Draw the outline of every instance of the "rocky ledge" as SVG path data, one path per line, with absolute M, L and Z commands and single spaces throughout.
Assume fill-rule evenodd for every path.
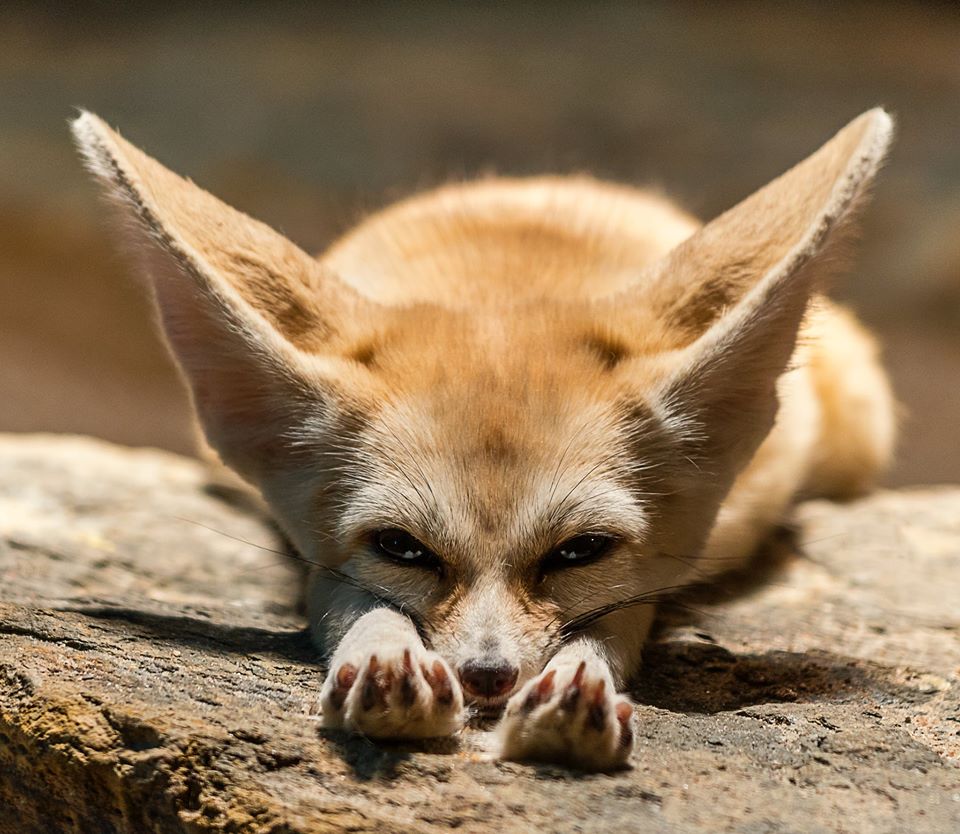
M 323 677 L 295 606 L 296 574 L 279 554 L 275 535 L 257 513 L 222 500 L 195 462 L 155 451 L 121 449 L 86 438 L 0 435 L 0 832 L 245 832 L 408 831 L 931 832 L 960 832 L 960 488 L 884 492 L 843 507 L 815 501 L 797 509 L 795 530 L 779 537 L 750 573 L 690 595 L 666 612 L 635 692 L 640 732 L 630 771 L 584 776 L 560 768 L 488 761 L 483 731 L 469 730 L 453 743 L 391 746 L 323 733 L 309 712 Z

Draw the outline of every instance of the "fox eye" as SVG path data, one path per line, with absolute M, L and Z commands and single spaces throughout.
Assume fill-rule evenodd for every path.
M 567 540 L 548 553 L 541 566 L 544 572 L 586 564 L 596 560 L 606 553 L 614 543 L 614 539 L 610 536 L 599 534 L 582 534 Z
M 373 543 L 378 552 L 395 562 L 406 565 L 426 567 L 436 570 L 439 566 L 439 559 L 422 543 L 404 530 L 397 528 L 389 528 L 376 532 L 373 536 Z

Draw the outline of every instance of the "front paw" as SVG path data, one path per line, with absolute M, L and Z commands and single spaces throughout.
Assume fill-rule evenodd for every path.
M 446 663 L 436 654 L 420 646 L 412 646 L 374 653 L 362 653 L 353 657 L 335 657 L 323 686 L 320 699 L 323 726 L 334 729 L 344 729 L 381 739 L 411 739 L 449 736 L 458 731 L 464 722 L 465 714 L 461 689 Z
M 549 664 L 544 672 L 524 686 L 508 703 L 498 730 L 501 758 L 562 763 L 584 770 L 605 771 L 625 766 L 633 747 L 634 733 L 633 709 L 629 700 L 616 694 L 610 676 L 600 660 L 583 660 L 578 663 L 558 662 Z

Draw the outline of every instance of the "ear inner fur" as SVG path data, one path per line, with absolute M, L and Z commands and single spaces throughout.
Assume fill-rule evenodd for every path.
M 822 255 L 826 238 L 835 234 L 839 225 L 851 212 L 879 169 L 892 136 L 892 120 L 882 109 L 871 110 L 853 121 L 812 155 L 711 222 L 643 272 L 632 287 L 610 298 L 605 308 L 613 318 L 639 305 L 659 318 L 666 343 L 663 348 L 682 347 L 700 335 L 772 270 L 789 271 L 791 260 Z
M 245 318 L 254 314 L 294 345 L 308 351 L 321 351 L 343 322 L 355 321 L 368 308 L 373 306 L 282 235 L 225 204 L 187 180 L 181 178 L 120 137 L 93 114 L 83 113 L 73 124 L 74 133 L 91 169 L 111 186 L 117 198 L 133 209 L 143 227 L 166 251 L 227 303 L 242 303 Z
M 854 121 L 814 155 L 719 218 L 668 256 L 662 267 L 667 285 L 685 274 L 692 281 L 691 271 L 709 269 L 718 275 L 726 271 L 740 281 L 748 276 L 745 265 L 761 270 L 735 306 L 684 350 L 660 392 L 665 404 L 701 425 L 714 459 L 727 457 L 733 466 L 743 465 L 769 430 L 776 412 L 776 383 L 793 352 L 799 328 L 824 258 L 829 255 L 831 235 L 842 226 L 878 169 L 890 141 L 892 122 L 884 112 L 876 109 Z M 769 223 L 786 222 L 786 227 L 772 225 L 764 238 L 764 218 Z M 798 205 L 790 209 L 791 196 Z
M 197 411 L 211 445 L 241 473 L 255 480 L 257 472 L 278 464 L 279 456 L 285 453 L 285 435 L 300 421 L 334 409 L 341 391 L 360 390 L 350 380 L 367 371 L 355 363 L 339 359 L 336 350 L 338 332 L 362 319 L 371 306 L 325 271 L 318 263 L 270 228 L 236 211 L 164 168 L 115 134 L 95 116 L 85 112 L 72 127 L 90 168 L 110 187 L 110 193 L 132 217 L 142 257 L 150 278 L 166 335 L 190 385 Z

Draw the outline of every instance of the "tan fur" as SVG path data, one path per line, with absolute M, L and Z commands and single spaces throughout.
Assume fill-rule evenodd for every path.
M 86 113 L 73 128 L 89 162 L 136 221 L 166 334 L 188 380 L 207 439 L 227 463 L 259 488 L 303 557 L 314 563 L 307 599 L 314 636 L 333 661 L 321 698 L 327 724 L 384 736 L 449 734 L 462 718 L 459 685 L 448 701 L 444 682 L 482 660 L 507 664 L 517 676 L 498 737 L 503 756 L 565 760 L 594 769 L 616 765 L 629 755 L 630 711 L 615 689 L 636 673 L 657 597 L 666 591 L 743 562 L 800 493 L 846 496 L 868 487 L 889 460 L 894 432 L 892 398 L 871 339 L 850 315 L 822 298 L 808 306 L 890 141 L 891 122 L 881 110 L 855 120 L 806 161 L 703 228 L 659 196 L 586 178 L 493 179 L 446 187 L 408 200 L 369 218 L 318 259 L 168 171 Z M 439 557 L 438 572 L 399 564 L 377 553 L 370 536 L 386 528 L 403 528 Z M 614 546 L 596 563 L 544 572 L 543 555 L 583 532 L 610 536 Z M 506 696 L 473 699 L 484 708 L 502 707 Z

